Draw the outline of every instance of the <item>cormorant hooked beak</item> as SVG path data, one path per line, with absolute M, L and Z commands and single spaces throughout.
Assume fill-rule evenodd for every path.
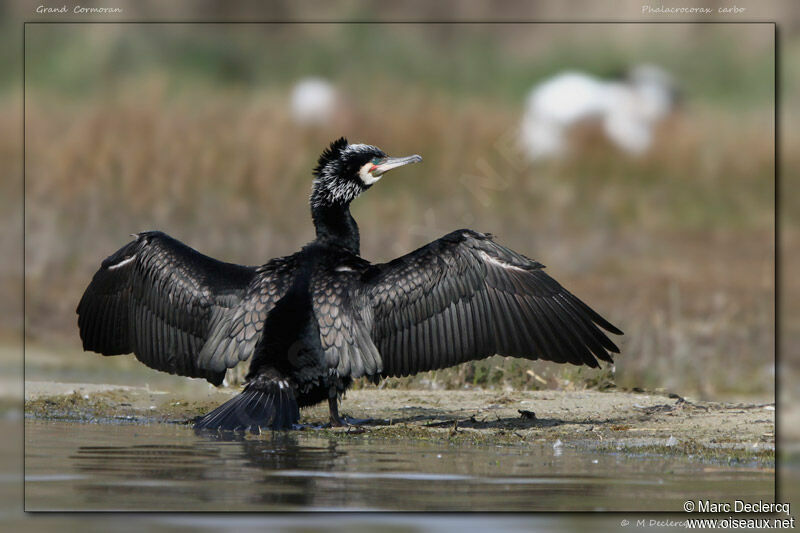
M 422 157 L 416 154 L 405 157 L 387 157 L 382 159 L 371 167 L 369 172 L 375 177 L 378 177 L 390 170 L 406 165 L 423 161 Z

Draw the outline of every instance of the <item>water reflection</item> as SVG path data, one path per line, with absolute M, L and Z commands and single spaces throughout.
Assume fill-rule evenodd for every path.
M 339 441 L 315 435 L 313 431 L 268 434 L 230 439 L 199 437 L 185 426 L 157 425 L 105 425 L 27 421 L 26 426 L 26 501 L 28 509 L 231 510 L 458 510 L 462 511 L 634 509 L 673 510 L 690 495 L 717 500 L 732 492 L 754 494 L 767 499 L 773 497 L 772 475 L 756 470 L 706 472 L 697 463 L 661 457 L 625 457 L 565 447 L 556 455 L 550 443 L 513 447 L 472 446 L 362 438 Z
M 93 480 L 113 477 L 115 481 L 113 490 L 117 492 L 139 492 L 145 486 L 150 493 L 160 492 L 168 495 L 182 491 L 191 491 L 197 500 L 217 505 L 234 497 L 236 506 L 247 503 L 271 506 L 306 506 L 313 503 L 313 496 L 318 489 L 316 479 L 303 475 L 290 478 L 276 478 L 271 474 L 282 471 L 331 471 L 340 467 L 347 452 L 338 449 L 336 442 L 324 439 L 304 439 L 302 446 L 295 435 L 286 433 L 274 433 L 266 437 L 229 439 L 199 438 L 190 445 L 149 444 L 109 446 L 80 446 L 70 458 L 76 470 Z M 105 498 L 109 488 L 107 484 L 94 482 L 77 487 L 88 495 L 95 493 Z M 88 501 L 98 501 L 90 495 Z

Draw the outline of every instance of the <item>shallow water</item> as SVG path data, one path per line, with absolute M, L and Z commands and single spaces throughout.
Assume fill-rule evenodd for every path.
M 324 438 L 312 430 L 270 434 L 235 441 L 198 436 L 187 426 L 167 424 L 87 424 L 26 419 L 25 425 L 25 510 L 154 510 L 251 511 L 274 510 L 442 510 L 469 511 L 640 510 L 680 511 L 685 499 L 735 500 L 746 494 L 749 500 L 774 500 L 774 473 L 756 468 L 717 466 L 683 458 L 593 452 L 589 447 L 542 444 L 499 447 L 380 439 L 370 439 L 364 435 L 343 439 Z

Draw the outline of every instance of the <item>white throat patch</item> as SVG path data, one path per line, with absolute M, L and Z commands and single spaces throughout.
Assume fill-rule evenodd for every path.
M 369 171 L 373 165 L 370 161 L 360 168 L 358 174 L 362 182 L 366 185 L 371 185 L 380 180 L 382 176 L 373 176 Z

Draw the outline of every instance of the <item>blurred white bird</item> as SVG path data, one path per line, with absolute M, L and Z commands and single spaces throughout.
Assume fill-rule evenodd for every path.
M 308 77 L 297 82 L 292 89 L 290 106 L 292 117 L 297 123 L 305 125 L 317 125 L 324 124 L 330 121 L 333 115 L 337 99 L 337 91 L 331 83 L 321 78 L 313 77 Z
M 629 153 L 636 155 L 644 153 L 651 146 L 655 125 L 672 111 L 676 98 L 675 85 L 670 75 L 658 67 L 650 65 L 641 65 L 632 69 L 625 80 L 606 81 L 578 72 L 565 72 L 543 82 L 532 89 L 526 101 L 520 136 L 522 147 L 532 160 L 562 155 L 567 149 L 567 134 L 570 127 L 580 122 L 591 119 L 599 120 L 606 135 L 619 147 Z

